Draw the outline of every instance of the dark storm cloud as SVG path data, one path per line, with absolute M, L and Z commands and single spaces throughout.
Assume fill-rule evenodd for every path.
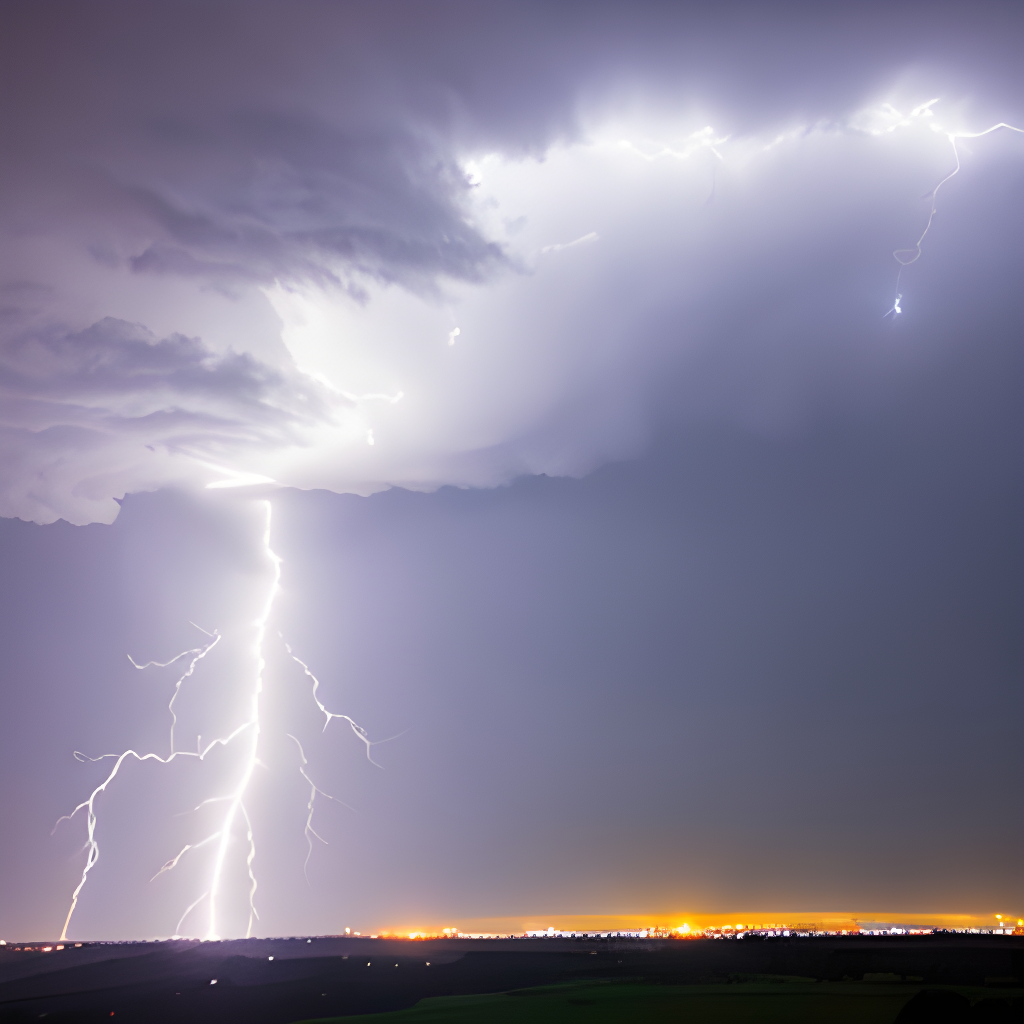
M 427 285 L 439 275 L 476 279 L 501 258 L 500 250 L 467 225 L 463 201 L 470 186 L 431 124 L 419 122 L 393 98 L 381 97 L 381 73 L 362 78 L 366 62 L 352 53 L 348 20 L 342 12 L 313 8 L 313 23 L 264 8 L 227 5 L 214 9 L 185 4 L 160 12 L 116 5 L 82 19 L 82 12 L 67 7 L 62 25 L 15 4 L 7 64 L 12 102 L 4 110 L 12 145 L 7 151 L 6 220 L 26 230 L 47 219 L 96 213 L 115 232 L 128 232 L 140 251 L 125 258 L 134 271 L 182 274 L 217 281 L 239 278 L 266 282 L 280 276 L 334 280 L 338 268 L 413 285 Z M 318 36 L 341 34 L 342 51 L 333 61 Z M 309 59 L 329 81 L 319 90 L 310 80 Z M 49 45 L 34 50 L 32 36 L 46 36 Z M 57 205 L 48 210 L 44 200 L 56 196 Z M 262 22 L 267 38 L 253 31 Z
M 42 407 L 32 388 L 45 390 L 48 428 L 74 437 L 100 378 L 69 355 L 112 319 L 137 323 L 157 337 L 190 336 L 209 351 L 201 373 L 178 371 L 155 389 L 152 376 L 128 374 L 151 421 L 177 422 L 188 408 L 193 441 L 240 468 L 297 484 L 366 491 L 390 485 L 494 484 L 522 472 L 578 473 L 638 448 L 647 429 L 650 384 L 677 355 L 727 333 L 741 273 L 748 310 L 766 265 L 795 266 L 809 253 L 845 248 L 865 217 L 886 215 L 890 238 L 878 235 L 876 264 L 918 226 L 908 220 L 896 239 L 895 200 L 874 187 L 890 174 L 853 143 L 855 113 L 893 88 L 917 103 L 940 84 L 955 101 L 970 97 L 956 117 L 1013 116 L 1005 90 L 1012 9 L 994 3 L 963 19 L 954 7 L 860 5 L 854 14 L 816 5 L 344 4 L 7 4 L 2 60 L 4 145 L 0 217 L 6 236 L 0 286 L 22 290 L 31 315 L 11 317 L 4 337 L 9 427 L 31 433 Z M 693 159 L 673 184 L 652 154 L 710 123 L 734 145 L 722 174 Z M 285 391 L 313 394 L 327 378 L 333 387 L 341 433 L 302 436 L 279 428 L 299 421 Z M 159 471 L 127 472 L 123 449 L 141 422 L 113 411 L 105 419 L 114 496 L 160 483 Z M 820 260 L 778 281 L 770 300 L 784 322 L 814 293 L 832 292 L 837 272 Z M 68 338 L 49 384 L 18 369 L 33 333 L 39 353 Z M 607 124 L 630 135 L 644 178 L 593 144 Z M 780 130 L 790 163 L 782 175 L 750 163 Z M 31 493 L 36 440 L 10 462 L 28 477 L 6 482 L 9 495 Z M 350 394 L 404 394 L 409 413 L 363 404 L 351 416 Z M 74 445 L 59 514 L 86 522 L 96 507 L 75 509 Z M 428 364 L 425 351 L 462 324 L 457 358 Z M 475 345 L 485 361 L 456 381 L 449 364 L 474 361 L 463 345 Z M 276 372 L 289 379 L 250 402 L 252 386 Z M 231 437 L 264 441 L 265 466 L 251 447 L 231 446 Z M 141 348 L 149 359 L 170 348 L 188 360 L 180 342 Z M 577 146 L 595 155 L 557 174 Z M 945 165 L 949 154 L 920 155 L 921 168 Z M 37 516 L 14 500 L 5 514 Z M 489 158 L 481 185 L 470 165 Z M 922 169 L 912 195 L 930 186 Z M 592 237 L 591 253 L 568 243 Z M 773 348 L 796 375 L 800 364 Z
M 3 490 L 0 506 L 8 515 L 31 509 L 33 518 L 45 522 L 61 517 L 81 522 L 83 507 L 90 518 L 108 518 L 112 510 L 108 490 L 126 476 L 156 479 L 175 470 L 155 468 L 160 456 L 182 452 L 216 460 L 225 446 L 279 444 L 296 437 L 298 425 L 330 418 L 330 406 L 323 388 L 306 378 L 269 367 L 246 353 L 214 354 L 198 339 L 178 335 L 158 340 L 141 325 L 107 318 L 77 334 L 31 331 L 10 337 L 0 353 L 0 376 Z M 28 480 L 28 490 L 16 490 Z
M 439 276 L 477 280 L 502 260 L 502 252 L 468 224 L 461 204 L 470 186 L 452 159 L 411 137 L 376 138 L 269 112 L 246 113 L 197 131 L 195 124 L 167 125 L 149 135 L 149 154 L 161 178 L 169 165 L 187 168 L 170 188 L 155 180 L 124 183 L 127 212 L 140 214 L 164 236 L 128 260 L 135 272 L 179 274 L 214 281 L 238 278 L 267 283 L 279 277 L 348 283 L 355 274 L 414 287 L 428 286 Z M 188 165 L 202 169 L 198 175 L 189 172 Z
M 75 335 L 42 337 L 38 332 L 14 340 L 4 349 L 0 383 L 13 396 L 29 396 L 40 403 L 75 396 L 110 402 L 129 395 L 136 400 L 141 415 L 147 415 L 147 404 L 163 408 L 168 400 L 173 403 L 187 397 L 234 401 L 240 408 L 259 404 L 266 394 L 285 389 L 283 375 L 260 364 L 246 353 L 218 357 L 198 339 L 178 335 L 159 340 L 140 325 L 108 318 Z

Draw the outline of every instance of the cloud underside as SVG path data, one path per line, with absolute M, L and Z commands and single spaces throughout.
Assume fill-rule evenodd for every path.
M 310 3 L 289 20 L 228 5 L 206 35 L 180 31 L 200 11 L 183 6 L 183 25 L 160 27 L 128 12 L 124 31 L 140 44 L 134 55 L 103 39 L 104 5 L 95 24 L 48 29 L 26 12 L 21 30 L 53 44 L 35 65 L 12 53 L 3 74 L 25 103 L 8 110 L 0 214 L 6 238 L 0 269 L 0 515 L 43 521 L 111 522 L 124 493 L 170 485 L 199 486 L 249 473 L 290 485 L 367 493 L 386 487 L 493 486 L 523 473 L 581 473 L 641 446 L 657 401 L 723 407 L 775 423 L 821 397 L 823 379 L 869 364 L 893 269 L 891 251 L 915 242 L 928 206 L 920 199 L 950 167 L 948 140 L 924 122 L 904 124 L 878 104 L 879 67 L 815 67 L 819 111 L 795 100 L 806 66 L 768 80 L 748 49 L 754 28 L 739 31 L 731 77 L 666 14 L 664 37 L 685 40 L 694 57 L 682 78 L 651 36 L 651 64 L 639 58 L 641 36 L 605 11 L 583 41 L 579 66 L 549 39 L 458 6 L 441 18 L 445 31 L 414 16 L 399 31 L 368 9 L 348 14 Z M 506 44 L 466 54 L 461 72 L 422 54 L 418 32 L 449 56 L 504 25 Z M 725 351 L 713 386 L 687 391 L 686 374 Z M 733 30 L 704 19 L 692 36 L 721 41 Z M 785 46 L 795 55 L 823 24 L 794 30 Z M 538 69 L 533 79 L 510 59 L 519 45 Z M 216 42 L 225 33 L 239 40 L 222 67 Z M 552 28 L 554 43 L 572 27 L 558 15 Z M 904 110 L 929 97 L 907 87 Z

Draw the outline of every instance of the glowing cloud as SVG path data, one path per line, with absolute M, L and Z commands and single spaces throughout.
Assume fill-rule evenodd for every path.
M 468 262 L 425 265 L 408 279 L 380 253 L 373 271 L 337 251 L 318 250 L 322 274 L 302 255 L 312 242 L 293 235 L 274 268 L 258 267 L 229 290 L 211 291 L 214 270 L 183 274 L 152 254 L 83 266 L 75 237 L 46 236 L 46 263 L 31 232 L 15 241 L 32 284 L 15 293 L 0 352 L 5 457 L 0 467 L 0 513 L 36 520 L 112 521 L 123 493 L 175 483 L 218 489 L 273 483 L 367 494 L 387 487 L 492 486 L 524 473 L 576 474 L 637 449 L 646 431 L 645 397 L 661 366 L 708 345 L 731 315 L 729 298 L 737 275 L 785 252 L 835 249 L 850 224 L 893 208 L 883 186 L 896 158 L 921 176 L 942 162 L 929 141 L 937 137 L 951 145 L 955 166 L 929 190 L 930 209 L 914 246 L 893 252 L 900 266 L 890 317 L 897 318 L 906 305 L 905 268 L 917 262 L 935 217 L 938 191 L 962 170 L 958 141 L 1019 129 L 1002 123 L 973 132 L 939 122 L 940 101 L 931 99 L 903 114 L 893 103 L 854 112 L 845 120 L 731 136 L 707 126 L 691 131 L 661 120 L 599 121 L 580 140 L 550 145 L 542 161 L 492 150 L 467 158 L 445 201 L 462 210 Z M 88 303 L 69 294 L 65 282 L 72 271 L 93 281 Z M 825 167 L 843 198 L 841 209 L 813 185 Z M 145 264 L 148 298 L 139 304 L 139 259 Z M 189 259 L 202 264 L 204 242 L 192 240 Z M 474 344 L 449 350 L 466 335 Z M 122 231 L 115 216 L 104 230 Z

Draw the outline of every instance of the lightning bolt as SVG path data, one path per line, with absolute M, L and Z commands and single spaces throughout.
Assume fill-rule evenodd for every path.
M 114 781 L 126 760 L 153 760 L 165 765 L 179 758 L 195 758 L 203 762 L 214 747 L 242 744 L 243 757 L 234 785 L 228 793 L 203 799 L 193 810 L 215 803 L 227 804 L 219 828 L 199 842 L 186 844 L 177 854 L 162 865 L 150 881 L 174 869 L 188 852 L 215 844 L 208 888 L 184 910 L 174 932 L 178 935 L 185 920 L 205 899 L 208 905 L 206 938 L 218 939 L 218 902 L 231 844 L 240 823 L 244 824 L 247 847 L 245 866 L 249 883 L 248 899 L 249 914 L 246 937 L 251 935 L 254 921 L 260 919 L 255 904 L 257 881 L 253 866 L 256 856 L 255 835 L 244 800 L 257 765 L 262 725 L 259 711 L 266 667 L 265 650 L 268 625 L 280 587 L 282 560 L 271 547 L 272 508 L 269 501 L 263 501 L 264 525 L 261 541 L 262 553 L 271 574 L 260 611 L 252 626 L 255 634 L 253 644 L 254 667 L 246 717 L 230 733 L 203 744 L 200 735 L 195 752 L 175 749 L 176 701 L 186 680 L 192 676 L 201 661 L 223 639 L 220 632 L 195 627 L 211 639 L 207 643 L 183 652 L 165 662 L 149 661 L 141 664 L 128 656 L 134 668 L 168 667 L 188 658 L 187 668 L 177 679 L 167 708 L 171 716 L 168 756 L 164 757 L 152 752 L 141 754 L 134 750 L 91 757 L 75 750 L 76 760 L 94 762 L 113 759 L 115 763 L 106 777 L 74 810 L 58 819 L 53 831 L 64 821 L 72 820 L 80 811 L 86 811 L 86 861 L 72 898 L 60 939 L 64 941 L 80 895 L 99 857 L 96 800 Z M 372 758 L 371 747 L 398 737 L 375 741 L 350 716 L 329 711 L 318 697 L 319 680 L 286 643 L 286 650 L 313 682 L 312 697 L 325 718 L 324 731 L 333 718 L 344 719 L 365 747 L 367 759 L 378 767 L 382 767 Z M 309 846 L 303 872 L 307 870 L 315 839 L 327 843 L 312 826 L 317 795 L 348 806 L 318 787 L 307 772 L 308 761 L 297 737 L 287 734 L 297 745 L 301 761 L 299 772 L 310 786 L 305 834 Z
M 93 790 L 88 799 L 76 806 L 70 813 L 59 818 L 50 835 L 64 821 L 72 820 L 79 811 L 85 810 L 87 814 L 87 837 L 85 847 L 88 852 L 80 880 L 72 895 L 72 900 L 61 934 L 61 941 L 66 940 L 68 927 L 77 904 L 78 898 L 88 879 L 88 875 L 99 859 L 99 846 L 95 835 L 97 820 L 95 805 L 96 798 L 113 782 L 126 759 L 133 758 L 139 761 L 154 760 L 165 765 L 180 757 L 192 757 L 201 760 L 216 746 L 226 746 L 247 727 L 245 723 L 228 736 L 215 739 L 199 752 L 175 751 L 165 758 L 153 753 L 140 754 L 132 749 L 127 750 L 120 754 L 108 754 L 97 757 L 89 757 L 79 751 L 74 752 L 75 760 L 95 762 L 110 758 L 115 758 L 115 764 L 105 780 Z M 214 837 L 209 837 L 200 843 L 186 846 L 176 857 L 166 863 L 154 878 L 174 867 L 187 851 L 204 845 Z M 225 822 L 230 827 L 231 816 Z M 251 850 L 249 865 L 254 854 Z M 255 879 L 253 879 L 253 893 L 255 889 Z M 225 798 L 215 798 L 211 802 Z M 250 828 L 250 845 L 252 840 Z
M 374 746 L 399 738 L 403 733 L 381 740 L 374 741 L 370 739 L 367 731 L 347 715 L 329 711 L 318 696 L 320 681 L 305 662 L 296 655 L 289 644 L 284 642 L 285 649 L 289 655 L 302 669 L 304 673 L 312 682 L 312 698 L 324 717 L 323 733 L 333 719 L 339 719 L 348 723 L 353 733 L 365 746 L 367 759 L 378 768 L 384 768 L 378 762 L 374 761 L 371 752 Z M 328 846 L 327 841 L 315 831 L 312 824 L 315 810 L 315 798 L 319 795 L 350 808 L 348 805 L 320 789 L 310 777 L 306 770 L 308 763 L 301 743 L 293 734 L 286 734 L 296 743 L 301 761 L 299 768 L 299 772 L 310 786 L 305 831 L 308 847 L 307 855 L 304 865 L 304 873 L 308 882 L 308 866 L 313 850 L 313 837 Z
M 312 694 L 314 701 L 321 712 L 326 717 L 322 732 L 325 732 L 332 719 L 337 719 L 347 721 L 354 734 L 365 746 L 367 759 L 378 768 L 384 767 L 374 760 L 371 753 L 371 747 L 389 742 L 400 737 L 404 732 L 381 740 L 371 741 L 366 730 L 361 727 L 348 715 L 330 712 L 320 700 L 316 693 L 321 683 L 304 661 L 294 654 L 290 645 L 285 643 L 285 649 L 292 658 L 303 670 L 306 676 L 313 681 Z
M 220 833 L 219 830 L 200 842 L 195 844 L 188 844 L 173 858 L 165 863 L 159 870 L 149 881 L 153 881 L 166 871 L 172 870 L 176 866 L 183 855 L 191 849 L 197 849 L 203 846 L 219 837 Z
M 186 908 L 186 909 L 177 923 L 175 930 L 175 937 L 179 937 L 181 927 L 184 921 L 195 907 L 209 894 L 205 892 Z
M 209 894 L 209 908 L 208 939 L 217 939 L 217 900 L 233 825 L 240 812 L 245 821 L 249 848 L 246 864 L 250 882 L 249 897 L 249 917 L 246 934 L 247 939 L 251 934 L 253 920 L 258 918 L 254 900 L 257 882 L 251 866 L 256 854 L 253 830 L 243 800 L 256 766 L 261 725 L 259 714 L 265 666 L 264 645 L 268 621 L 280 586 L 282 560 L 271 548 L 272 507 L 269 501 L 263 501 L 266 518 L 262 541 L 263 554 L 272 567 L 272 578 L 261 613 L 254 622 L 256 632 L 255 643 L 256 668 L 250 702 L 250 717 L 232 735 L 249 732 L 249 743 L 240 778 L 230 800 L 221 830 L 215 857 Z
M 87 800 L 77 805 L 71 813 L 58 819 L 51 834 L 55 831 L 62 821 L 70 820 L 81 810 L 87 810 L 87 838 L 86 842 L 87 856 L 80 880 L 72 895 L 71 904 L 60 937 L 60 941 L 66 941 L 68 927 L 77 904 L 78 898 L 88 879 L 89 874 L 99 858 L 99 847 L 95 837 L 97 819 L 95 809 L 95 798 L 106 789 L 116 776 L 124 760 L 130 756 L 140 760 L 156 760 L 162 763 L 167 763 L 177 755 L 171 754 L 166 760 L 155 754 L 140 755 L 131 749 L 119 755 L 103 755 L 97 758 L 89 758 L 77 751 L 73 753 L 77 760 L 99 761 L 107 757 L 115 757 L 116 761 L 114 767 L 106 779 L 94 789 Z
M 172 717 L 170 732 L 170 753 L 165 759 L 154 753 L 140 754 L 134 750 L 91 758 L 75 750 L 77 760 L 99 761 L 113 756 L 116 762 L 105 780 L 68 815 L 59 818 L 53 830 L 64 820 L 71 820 L 81 809 L 87 812 L 87 856 L 80 880 L 74 892 L 61 935 L 64 940 L 79 897 L 99 856 L 99 846 L 95 836 L 97 821 L 95 800 L 113 782 L 126 759 L 133 758 L 140 761 L 153 760 L 166 764 L 179 757 L 194 757 L 202 761 L 215 746 L 228 746 L 235 740 L 248 734 L 248 743 L 238 783 L 228 797 L 212 798 L 201 803 L 225 801 L 228 805 L 220 830 L 199 843 L 186 845 L 176 856 L 163 865 L 153 878 L 173 869 L 187 852 L 218 840 L 209 889 L 184 912 L 177 928 L 202 899 L 209 898 L 208 938 L 217 939 L 217 901 L 226 857 L 236 819 L 241 815 L 245 822 L 248 847 L 246 865 L 249 881 L 249 919 L 246 937 L 251 934 L 253 920 L 258 918 L 254 900 L 257 884 L 252 866 L 256 853 L 253 831 L 243 800 L 256 765 L 260 730 L 259 707 L 265 664 L 263 653 L 267 625 L 279 587 L 281 572 L 281 560 L 270 546 L 272 511 L 270 502 L 264 502 L 265 524 L 262 540 L 263 553 L 271 568 L 271 579 L 261 612 L 255 621 L 255 670 L 248 718 L 227 736 L 217 738 L 195 751 L 175 751 L 174 746 L 174 730 L 177 720 L 174 705 L 185 680 L 191 676 L 199 662 L 222 638 L 216 630 L 209 644 L 182 653 L 166 662 L 151 661 L 141 665 L 128 656 L 135 668 L 166 667 L 191 655 L 187 670 L 177 681 L 168 707 Z
M 177 720 L 174 708 L 175 701 L 185 680 L 191 676 L 197 665 L 221 639 L 220 633 L 211 634 L 197 626 L 199 630 L 214 638 L 209 644 L 186 651 L 165 662 L 150 661 L 140 665 L 128 655 L 129 660 L 138 669 L 143 670 L 150 667 L 168 667 L 186 657 L 192 656 L 187 669 L 177 680 L 168 707 L 172 717 L 170 732 L 170 752 L 167 759 L 153 753 L 141 755 L 130 749 L 119 755 L 109 754 L 94 758 L 85 755 L 79 751 L 74 752 L 75 760 L 96 762 L 110 758 L 115 758 L 115 764 L 105 780 L 93 790 L 88 799 L 77 805 L 71 813 L 58 819 L 51 834 L 55 831 L 62 821 L 71 820 L 81 809 L 87 812 L 86 860 L 79 883 L 73 892 L 71 903 L 61 934 L 61 942 L 67 938 L 67 931 L 80 894 L 88 879 L 89 874 L 99 859 L 99 847 L 95 835 L 97 820 L 95 805 L 96 798 L 113 782 L 125 760 L 130 757 L 140 761 L 153 760 L 167 764 L 179 755 L 203 758 L 212 746 L 221 741 L 214 741 L 205 751 L 189 752 L 175 752 L 174 747 L 174 730 Z M 163 867 L 158 874 L 173 867 L 187 850 L 194 847 L 187 846 L 174 859 Z
M 860 112 L 840 127 L 840 131 L 864 132 L 876 136 L 890 134 L 925 123 L 948 140 L 953 154 L 953 168 L 923 197 L 931 201 L 922 231 L 912 246 L 894 250 L 892 255 L 899 265 L 895 286 L 893 303 L 883 317 L 898 319 L 903 312 L 901 301 L 904 296 L 901 287 L 905 268 L 917 262 L 922 254 L 922 247 L 935 219 L 939 191 L 962 170 L 958 140 L 980 138 L 1001 130 L 1024 134 L 1024 129 L 1005 122 L 996 123 L 980 131 L 955 131 L 941 125 L 936 118 L 935 106 L 940 99 L 934 98 L 916 106 L 906 115 L 890 103 L 883 103 L 880 109 Z M 713 168 L 726 161 L 721 149 L 727 143 L 734 143 L 730 136 L 720 135 L 709 125 L 687 137 L 681 148 L 653 142 L 638 145 L 627 139 L 620 140 L 619 147 L 648 162 L 653 162 L 666 158 L 685 161 L 701 150 L 709 151 L 718 159 Z M 767 144 L 760 147 L 760 152 L 766 152 L 784 144 L 797 142 L 813 133 L 830 134 L 835 128 L 830 122 L 807 124 L 778 135 Z M 741 140 L 736 140 L 738 160 L 752 152 Z M 542 252 L 556 251 L 569 245 L 545 246 Z M 715 180 L 713 176 L 712 192 L 705 204 L 709 205 L 715 196 Z M 569 244 L 574 245 L 589 240 L 590 235 Z
M 182 653 L 166 662 L 149 661 L 143 664 L 139 664 L 128 654 L 128 659 L 136 669 L 144 670 L 150 667 L 167 667 L 190 655 L 194 655 L 185 673 L 176 680 L 173 694 L 168 704 L 168 708 L 172 719 L 170 729 L 170 753 L 174 754 L 174 733 L 177 722 L 177 718 L 174 706 L 182 685 L 193 673 L 198 664 L 217 644 L 221 638 L 219 631 L 215 630 L 213 634 L 190 622 L 196 628 L 207 635 L 213 637 L 210 643 L 201 648 L 196 648 Z
M 937 199 L 939 191 L 943 185 L 957 175 L 961 169 L 960 153 L 956 143 L 958 139 L 980 138 L 1001 129 L 1005 129 L 1018 133 L 1024 134 L 1024 129 L 1002 122 L 978 132 L 947 132 L 936 124 L 931 126 L 945 134 L 952 148 L 954 160 L 954 168 L 943 177 L 925 197 L 930 199 L 929 213 L 923 230 L 913 247 L 894 250 L 893 257 L 900 264 L 895 287 L 895 299 L 892 307 L 884 316 L 896 318 L 902 313 L 900 302 L 902 296 L 900 289 L 902 274 L 905 268 L 918 261 L 922 254 L 922 245 L 932 225 L 937 209 Z M 913 118 L 935 116 L 931 108 L 938 100 L 932 100 L 913 109 L 909 118 L 903 119 L 889 129 L 890 131 L 911 124 Z
M 310 785 L 310 793 L 307 805 L 307 817 L 304 832 L 308 845 L 308 850 L 303 869 L 308 885 L 308 866 L 313 850 L 312 838 L 315 838 L 325 845 L 328 845 L 327 841 L 315 831 L 312 824 L 315 808 L 315 797 L 319 795 L 348 807 L 350 805 L 345 804 L 322 790 L 315 784 L 306 771 L 306 767 L 309 763 L 305 755 L 301 742 L 293 735 L 289 733 L 288 737 L 296 743 L 301 761 L 299 772 Z

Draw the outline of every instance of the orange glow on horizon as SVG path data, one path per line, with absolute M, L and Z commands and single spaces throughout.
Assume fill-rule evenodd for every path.
M 456 924 L 433 925 L 420 922 L 378 929 L 373 932 L 383 938 L 398 938 L 413 941 L 450 938 L 491 938 L 576 932 L 641 932 L 652 937 L 699 937 L 707 932 L 735 935 L 752 930 L 785 930 L 853 933 L 880 923 L 917 929 L 943 929 L 1012 928 L 1016 915 L 930 913 L 876 910 L 851 912 L 827 911 L 761 911 L 749 913 L 702 913 L 606 915 L 571 915 L 471 918 Z M 1024 918 L 1016 921 L 1018 928 L 1024 928 Z

